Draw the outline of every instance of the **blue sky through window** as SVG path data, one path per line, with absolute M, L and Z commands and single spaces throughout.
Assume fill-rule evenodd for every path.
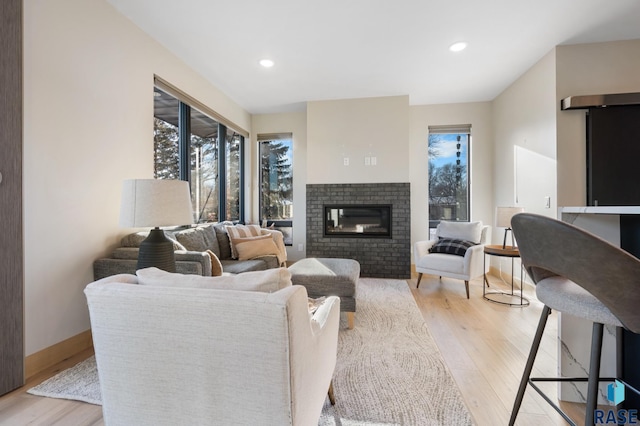
M 457 150 L 457 136 L 461 137 L 460 142 L 461 146 L 460 150 L 461 154 L 460 158 L 462 166 L 467 164 L 468 134 L 429 134 L 429 142 L 430 146 L 435 139 L 439 141 L 436 146 L 436 154 L 429 159 L 435 167 L 440 167 L 445 164 L 450 163 L 455 163 L 457 158 L 456 156 Z

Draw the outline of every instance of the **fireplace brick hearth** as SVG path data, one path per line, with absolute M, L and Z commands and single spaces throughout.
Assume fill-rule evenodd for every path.
M 349 258 L 357 260 L 361 267 L 361 276 L 366 277 L 409 279 L 411 271 L 410 194 L 410 183 L 372 183 L 370 184 L 308 184 L 306 193 L 307 221 L 307 257 Z M 324 205 L 375 205 L 377 204 L 392 205 L 391 238 L 324 237 Z

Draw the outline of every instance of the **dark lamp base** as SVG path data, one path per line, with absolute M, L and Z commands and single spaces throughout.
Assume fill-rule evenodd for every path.
M 137 269 L 141 269 L 149 267 L 155 267 L 170 272 L 176 272 L 175 255 L 172 241 L 167 238 L 162 230 L 158 228 L 154 228 L 150 232 L 148 237 L 140 243 L 138 258 Z
M 511 238 L 512 242 L 511 246 L 514 246 L 514 240 L 513 233 L 511 228 L 506 228 L 505 230 L 502 248 L 503 250 L 507 248 L 506 244 L 507 240 L 507 236 L 508 232 L 511 232 Z

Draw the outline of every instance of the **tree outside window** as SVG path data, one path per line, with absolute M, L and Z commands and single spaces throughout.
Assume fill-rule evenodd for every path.
M 197 222 L 216 222 L 224 220 L 238 221 L 244 220 L 242 188 L 243 152 L 244 136 L 229 128 L 199 109 L 156 87 L 154 91 L 154 178 L 159 179 L 180 179 L 189 181 L 191 190 L 191 198 Z
M 293 160 L 293 142 L 291 134 L 278 134 L 276 135 L 258 135 L 260 154 L 260 221 L 267 226 L 273 226 L 283 232 L 285 244 L 292 245 L 293 199 Z
M 428 167 L 429 215 L 430 227 L 436 227 L 440 220 L 455 221 L 470 221 L 469 204 L 469 182 L 468 167 L 470 132 L 470 126 L 457 131 L 450 127 L 446 129 L 430 128 L 428 143 Z

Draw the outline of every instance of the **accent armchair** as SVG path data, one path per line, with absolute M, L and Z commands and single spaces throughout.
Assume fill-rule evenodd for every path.
M 467 300 L 469 296 L 469 281 L 483 275 L 489 268 L 484 266 L 484 246 L 490 239 L 490 227 L 482 224 L 482 222 L 451 222 L 441 221 L 436 230 L 436 238 L 424 241 L 417 241 L 414 246 L 414 258 L 416 270 L 419 274 L 417 285 L 419 287 L 423 273 L 464 280 Z
M 328 393 L 336 361 L 339 320 L 339 298 L 330 296 L 310 317 L 306 289 L 301 286 L 288 286 L 272 293 L 187 287 L 182 282 L 170 287 L 164 285 L 143 285 L 135 275 L 121 274 L 89 284 L 85 290 L 88 302 L 98 371 L 102 395 L 105 424 L 152 425 L 258 425 L 308 425 L 317 424 Z M 266 273 L 285 274 L 286 268 L 274 271 L 255 272 L 229 277 L 217 277 L 208 279 L 235 280 Z

